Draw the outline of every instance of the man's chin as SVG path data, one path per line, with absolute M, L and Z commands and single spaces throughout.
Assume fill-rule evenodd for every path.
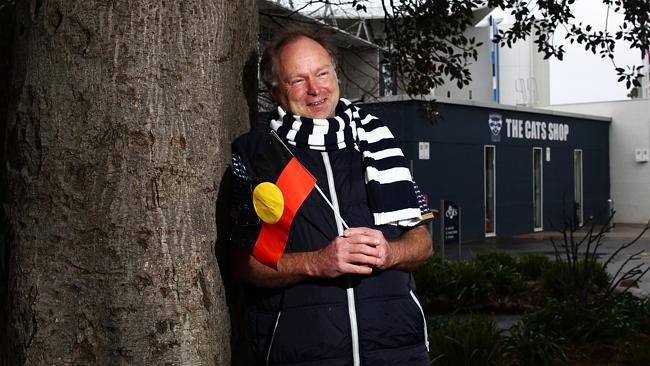
M 328 105 L 324 104 L 316 107 L 306 108 L 304 116 L 309 118 L 316 119 L 325 119 L 329 118 L 334 117 L 334 109 Z

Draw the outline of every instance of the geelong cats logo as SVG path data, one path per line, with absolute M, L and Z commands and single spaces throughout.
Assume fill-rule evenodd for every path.
M 502 121 L 502 116 L 499 114 L 489 114 L 489 121 L 488 119 L 489 126 L 491 133 L 491 140 L 494 142 L 499 142 L 500 140 L 500 134 L 503 122 Z

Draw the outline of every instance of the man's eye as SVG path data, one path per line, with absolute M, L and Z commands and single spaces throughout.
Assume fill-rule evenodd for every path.
M 304 80 L 302 79 L 295 79 L 290 81 L 290 85 L 297 85 L 301 84 Z
M 324 71 L 320 73 L 319 72 L 318 77 L 325 77 L 329 75 L 329 71 Z

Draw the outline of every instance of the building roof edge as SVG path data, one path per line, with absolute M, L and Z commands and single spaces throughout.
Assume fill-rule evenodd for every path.
M 379 103 L 385 103 L 409 101 L 424 102 L 435 101 L 442 104 L 461 105 L 504 110 L 559 116 L 588 119 L 601 122 L 612 123 L 612 118 L 608 117 L 561 111 L 523 106 L 517 106 L 468 100 L 455 99 L 436 96 L 411 97 L 407 95 L 400 95 L 380 97 L 375 100 L 364 102 L 368 104 Z

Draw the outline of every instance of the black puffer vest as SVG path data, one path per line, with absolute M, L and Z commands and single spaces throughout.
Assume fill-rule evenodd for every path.
M 370 276 L 345 276 L 336 279 L 307 281 L 286 288 L 270 290 L 250 287 L 247 292 L 248 312 L 254 347 L 260 364 L 301 366 L 306 365 L 332 366 L 337 365 L 430 365 L 427 350 L 426 327 L 422 310 L 415 296 L 415 285 L 411 273 L 397 270 L 374 271 Z M 394 226 L 375 226 L 366 199 L 366 193 L 360 153 L 352 147 L 327 153 L 291 147 L 294 154 L 316 179 L 320 188 L 339 208 L 340 215 L 350 227 L 368 227 L 380 229 L 388 240 L 397 238 L 403 230 Z M 313 190 L 301 207 L 292 224 L 286 252 L 312 251 L 324 247 L 339 234 L 335 215 L 317 191 Z M 267 132 L 259 131 L 243 135 L 233 143 L 233 152 L 241 157 L 243 165 L 250 171 L 261 140 L 270 136 Z M 245 200 L 247 195 L 236 191 L 233 197 Z M 247 207 L 245 201 L 237 207 Z

